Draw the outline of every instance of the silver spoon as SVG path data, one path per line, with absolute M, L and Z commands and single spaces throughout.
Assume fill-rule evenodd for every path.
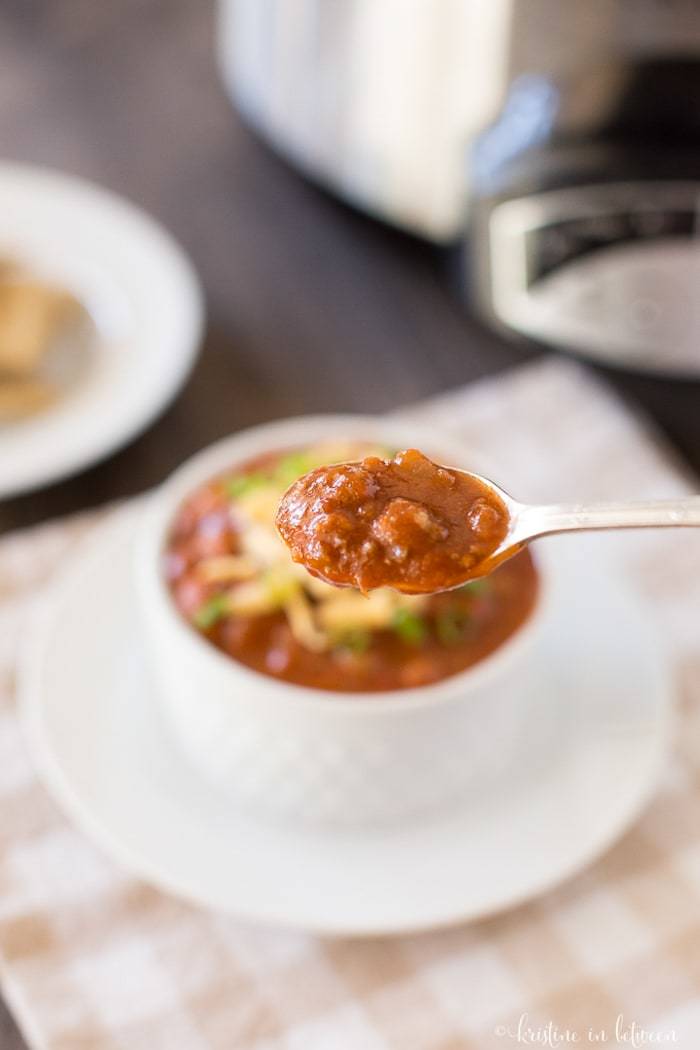
M 521 504 L 491 481 L 478 475 L 474 475 L 491 488 L 505 504 L 510 518 L 508 532 L 499 546 L 488 558 L 489 563 L 500 562 L 511 556 L 532 540 L 548 535 L 577 531 L 663 527 L 700 527 L 700 495 L 668 500 L 653 500 L 634 502 L 613 501 L 615 502 L 538 505 Z
M 384 463 L 375 459 L 314 470 L 294 483 L 283 497 L 276 521 L 282 537 L 290 547 L 293 559 L 302 564 L 314 575 L 336 586 L 357 586 L 364 592 L 385 585 L 406 594 L 427 594 L 456 588 L 488 574 L 534 539 L 552 534 L 599 529 L 683 526 L 700 526 L 700 495 L 673 500 L 587 504 L 528 505 L 517 501 L 487 477 L 452 467 L 441 467 L 413 448 Z M 346 505 L 341 503 L 341 512 L 334 516 L 324 503 L 319 513 L 317 490 L 309 500 L 309 485 L 328 486 L 330 510 L 337 510 L 338 491 L 343 485 L 342 467 L 362 473 L 373 487 L 368 505 L 361 507 L 348 536 Z M 392 467 L 418 469 L 414 480 L 409 469 L 393 478 L 390 486 L 381 478 Z M 464 484 L 446 488 L 440 472 L 464 479 Z M 396 504 L 395 525 L 390 520 L 387 541 L 382 517 L 389 514 Z M 444 514 L 451 522 L 452 537 L 439 517 Z M 382 524 L 377 546 L 376 523 Z M 433 475 L 437 488 L 432 490 L 429 483 Z M 336 517 L 340 531 L 333 535 Z M 355 489 L 350 489 L 350 498 L 357 499 Z M 427 500 L 419 498 L 425 491 L 427 478 Z M 442 550 L 446 536 L 449 549 Z

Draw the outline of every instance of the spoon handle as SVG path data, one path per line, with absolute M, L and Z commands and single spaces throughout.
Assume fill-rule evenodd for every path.
M 672 500 L 629 502 L 615 502 L 592 504 L 549 505 L 524 508 L 520 517 L 518 530 L 531 537 L 554 533 L 583 530 L 651 527 L 679 527 L 700 526 L 700 495 Z

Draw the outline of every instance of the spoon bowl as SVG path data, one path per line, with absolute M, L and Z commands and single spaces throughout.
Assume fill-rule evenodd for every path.
M 370 455 L 365 460 L 318 467 L 296 480 L 282 497 L 275 523 L 293 558 L 315 576 L 335 586 L 353 586 L 365 593 L 379 587 L 388 587 L 408 595 L 433 594 L 453 590 L 486 576 L 537 538 L 556 533 L 601 529 L 700 526 L 700 496 L 660 501 L 530 505 L 522 503 L 483 475 L 435 463 L 414 447 L 396 453 L 389 460 Z

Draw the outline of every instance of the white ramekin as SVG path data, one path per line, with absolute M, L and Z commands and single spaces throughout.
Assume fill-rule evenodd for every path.
M 536 648 L 545 614 L 546 585 L 541 577 L 538 604 L 526 622 L 499 649 L 472 668 L 430 686 L 372 694 L 335 693 L 286 683 L 256 672 L 219 651 L 184 621 L 175 607 L 162 574 L 162 554 L 171 523 L 184 497 L 213 476 L 261 453 L 336 438 L 367 439 L 396 447 L 417 446 L 442 462 L 484 470 L 461 444 L 422 427 L 378 417 L 328 415 L 293 419 L 256 427 L 221 441 L 190 459 L 156 491 L 146 506 L 137 539 L 134 565 L 145 639 L 162 708 L 184 752 L 204 776 L 248 808 L 289 819 L 347 825 L 396 820 L 438 807 L 466 792 L 478 792 L 512 759 L 525 722 L 537 667 Z

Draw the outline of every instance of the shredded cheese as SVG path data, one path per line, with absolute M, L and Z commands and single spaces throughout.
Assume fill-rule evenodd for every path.
M 258 567 L 252 559 L 242 555 L 224 555 L 222 556 L 206 558 L 197 565 L 197 573 L 204 583 L 232 582 L 254 578 L 258 571 Z
M 310 602 L 301 589 L 296 594 L 285 602 L 284 609 L 292 634 L 299 643 L 312 652 L 321 652 L 327 649 L 329 645 L 329 638 L 326 633 L 318 628 L 314 616 L 314 612 Z

